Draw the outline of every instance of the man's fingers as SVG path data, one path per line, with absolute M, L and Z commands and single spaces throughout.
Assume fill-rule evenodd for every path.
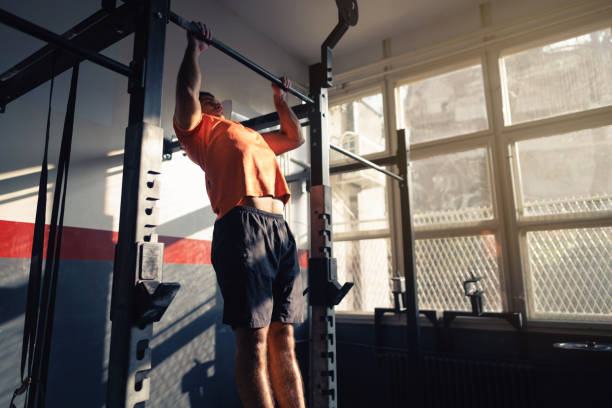
M 210 30 L 210 29 L 206 27 L 206 38 L 207 42 L 210 42 L 212 38 L 212 30 Z
M 212 32 L 206 25 L 199 21 L 193 21 L 192 23 L 195 29 L 200 33 L 201 37 L 203 37 L 206 42 L 210 42 L 212 38 Z
M 280 87 L 279 85 L 275 83 L 271 83 L 271 85 L 274 91 L 275 95 L 279 96 L 283 96 L 286 94 L 286 90 L 290 89 L 291 85 L 291 82 L 287 77 L 283 76 L 279 78 L 281 82 Z
M 281 84 L 281 88 L 284 90 L 289 89 L 291 86 L 291 82 L 286 76 L 282 76 L 281 78 L 280 76 Z

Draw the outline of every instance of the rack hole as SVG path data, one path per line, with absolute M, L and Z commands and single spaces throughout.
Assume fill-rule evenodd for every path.
M 142 360 L 144 358 L 145 352 L 148 347 L 149 343 L 149 341 L 145 339 L 138 342 L 137 345 L 136 352 L 137 356 L 136 356 L 138 360 Z

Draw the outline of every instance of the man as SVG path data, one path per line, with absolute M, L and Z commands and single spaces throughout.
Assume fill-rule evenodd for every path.
M 299 121 L 284 99 L 285 92 L 273 83 L 274 103 L 280 118 L 280 131 L 262 135 L 237 123 L 224 119 L 222 106 L 212 93 L 200 92 L 202 78 L 198 60 L 200 55 L 209 45 L 188 33 L 188 45 L 178 74 L 174 120 L 175 131 L 188 156 L 204 170 L 207 190 L 213 210 L 217 215 L 213 235 L 211 258 L 224 299 L 223 321 L 234 329 L 237 349 L 236 360 L 236 378 L 240 397 L 245 407 L 274 407 L 273 390 L 280 407 L 305 407 L 302 379 L 294 350 L 295 346 L 292 323 L 302 322 L 304 308 L 295 241 L 282 215 L 283 208 L 291 196 L 275 156 L 301 146 L 304 142 Z M 208 42 L 212 38 L 210 30 L 201 23 L 194 23 Z M 283 78 L 283 88 L 289 88 L 289 82 Z

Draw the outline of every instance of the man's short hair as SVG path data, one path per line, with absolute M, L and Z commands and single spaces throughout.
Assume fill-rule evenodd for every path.
M 207 97 L 212 99 L 216 99 L 214 95 L 212 93 L 205 91 L 201 91 L 199 94 L 199 99 L 201 99 Z

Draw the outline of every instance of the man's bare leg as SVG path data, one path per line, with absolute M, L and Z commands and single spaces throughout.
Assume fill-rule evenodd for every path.
M 268 327 L 259 329 L 237 328 L 235 332 L 236 338 L 236 378 L 239 394 L 242 402 L 245 408 L 274 408 L 274 404 L 272 396 L 268 374 L 267 349 L 267 341 Z
M 268 331 L 268 343 L 269 371 L 274 393 L 281 408 L 305 408 L 305 402 L 302 379 L 295 353 L 295 349 L 294 330 L 292 325 L 278 322 L 272 322 Z

